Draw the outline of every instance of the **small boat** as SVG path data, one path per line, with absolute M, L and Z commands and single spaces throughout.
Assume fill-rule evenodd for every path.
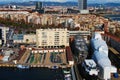
M 60 67 L 56 66 L 53 66 L 52 69 L 58 69 Z
M 63 70 L 64 75 L 65 74 L 69 74 L 70 72 L 71 71 Z
M 71 78 L 71 74 L 66 74 L 65 76 L 65 80 L 73 80 Z
M 71 77 L 71 74 L 66 74 L 65 77 Z
M 31 67 L 28 65 L 17 65 L 17 68 L 22 69 L 29 69 Z

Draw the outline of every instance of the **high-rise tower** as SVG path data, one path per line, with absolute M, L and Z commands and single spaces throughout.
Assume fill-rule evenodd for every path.
M 89 14 L 89 10 L 87 10 L 87 0 L 78 0 L 78 8 L 81 14 Z
M 43 7 L 43 3 L 41 2 L 36 2 L 36 10 L 41 10 Z
M 86 10 L 87 8 L 87 0 L 78 0 L 78 6 L 79 10 Z
M 33 12 L 37 12 L 36 11 L 42 14 L 44 13 L 44 11 L 43 2 L 38 1 L 37 3 L 36 1 L 36 5 L 34 10 L 33 11 Z

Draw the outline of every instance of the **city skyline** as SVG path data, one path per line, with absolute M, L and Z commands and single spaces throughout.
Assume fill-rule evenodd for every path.
M 19 0 L 21 1 L 15 0 L 0 0 L 0 2 L 22 2 L 35 1 L 44 1 L 48 2 L 46 1 L 57 2 L 67 2 L 72 1 L 77 2 L 79 0 Z M 114 3 L 120 2 L 120 0 L 88 0 L 88 3 L 103 3 L 112 2 L 116 2 Z

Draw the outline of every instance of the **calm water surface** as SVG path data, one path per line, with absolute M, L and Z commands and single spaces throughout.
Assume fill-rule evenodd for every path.
M 63 69 L 58 69 L 54 70 L 46 68 L 33 68 L 21 70 L 22 69 L 12 68 L 0 68 L 0 80 L 64 80 L 64 76 L 62 70 Z
M 120 15 L 106 15 L 103 17 L 110 18 L 111 20 L 120 21 Z

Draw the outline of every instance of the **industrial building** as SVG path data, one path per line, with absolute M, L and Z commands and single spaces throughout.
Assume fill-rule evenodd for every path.
M 93 54 L 92 58 L 97 64 L 99 68 L 98 78 L 99 77 L 101 79 L 107 80 L 111 79 L 111 73 L 117 73 L 117 68 L 113 66 L 112 65 L 110 60 L 108 56 L 108 48 L 106 43 L 102 38 L 100 34 L 101 33 L 97 33 L 97 32 L 93 34 L 91 41 L 91 45 Z
M 0 59 L 4 62 L 7 62 L 11 60 L 11 55 L 15 53 L 14 52 L 13 50 L 3 50 L 2 54 L 1 52 L 2 56 L 2 59 Z
M 85 40 L 84 40 L 83 36 L 79 35 L 76 35 L 73 42 L 72 43 L 72 47 L 71 45 L 73 53 L 76 57 L 77 55 L 76 59 L 78 63 L 82 63 L 84 60 L 85 59 L 87 58 L 88 54 L 88 48 Z
M 36 34 L 14 34 L 13 37 L 13 42 L 16 43 L 25 43 L 29 44 L 32 43 L 36 43 Z
M 16 43 L 23 43 L 23 38 L 24 34 L 14 34 L 13 37 L 13 42 Z

